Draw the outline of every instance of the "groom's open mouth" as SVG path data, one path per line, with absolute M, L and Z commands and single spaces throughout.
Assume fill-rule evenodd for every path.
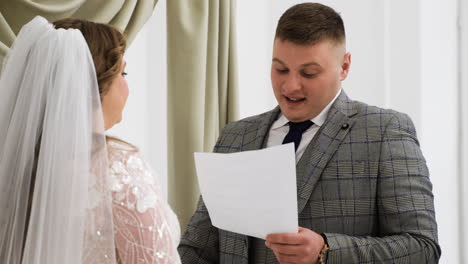
M 307 98 L 303 97 L 290 97 L 284 96 L 286 100 L 289 103 L 287 104 L 295 105 L 303 102 Z

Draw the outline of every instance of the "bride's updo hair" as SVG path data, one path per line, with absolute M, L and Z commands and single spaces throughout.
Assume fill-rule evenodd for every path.
M 72 18 L 66 18 L 53 22 L 53 25 L 57 28 L 69 29 L 72 28 L 80 30 L 84 37 L 88 45 L 94 62 L 99 88 L 99 93 L 101 98 L 108 92 L 109 86 L 113 79 L 118 76 L 121 72 L 123 57 L 126 47 L 126 37 L 116 28 L 110 25 Z
M 104 95 L 108 92 L 112 80 L 121 74 L 121 70 L 123 58 L 127 44 L 125 35 L 116 28 L 110 25 L 92 22 L 90 21 L 73 18 L 66 18 L 52 22 L 56 29 L 62 28 L 65 29 L 76 29 L 80 30 L 83 36 L 86 41 L 93 59 L 95 67 L 101 100 Z M 112 143 L 114 147 L 120 146 L 129 150 L 138 151 L 137 147 L 127 142 L 117 138 L 109 136 L 106 136 L 107 143 Z

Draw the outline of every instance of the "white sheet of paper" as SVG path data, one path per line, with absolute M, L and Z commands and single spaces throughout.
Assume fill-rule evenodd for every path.
M 236 233 L 247 235 L 264 239 L 268 234 L 277 233 L 296 233 L 298 229 L 296 176 L 296 168 L 294 144 L 290 143 L 259 150 L 226 154 L 218 153 L 194 153 L 199 184 L 202 196 L 209 213 L 213 226 Z

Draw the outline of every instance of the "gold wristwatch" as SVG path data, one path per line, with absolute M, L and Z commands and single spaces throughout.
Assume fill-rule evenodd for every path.
M 319 259 L 319 264 L 325 264 L 326 262 L 326 256 L 327 252 L 329 249 L 326 237 L 324 234 L 321 234 L 324 240 L 324 245 L 320 252 Z

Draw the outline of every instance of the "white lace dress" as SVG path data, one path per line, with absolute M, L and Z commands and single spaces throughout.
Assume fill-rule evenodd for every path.
M 128 145 L 110 140 L 108 144 L 110 175 L 110 187 L 112 192 L 116 250 L 119 263 L 128 264 L 174 264 L 181 263 L 177 250 L 180 237 L 180 227 L 176 216 L 171 209 L 163 195 L 156 175 L 138 152 Z

